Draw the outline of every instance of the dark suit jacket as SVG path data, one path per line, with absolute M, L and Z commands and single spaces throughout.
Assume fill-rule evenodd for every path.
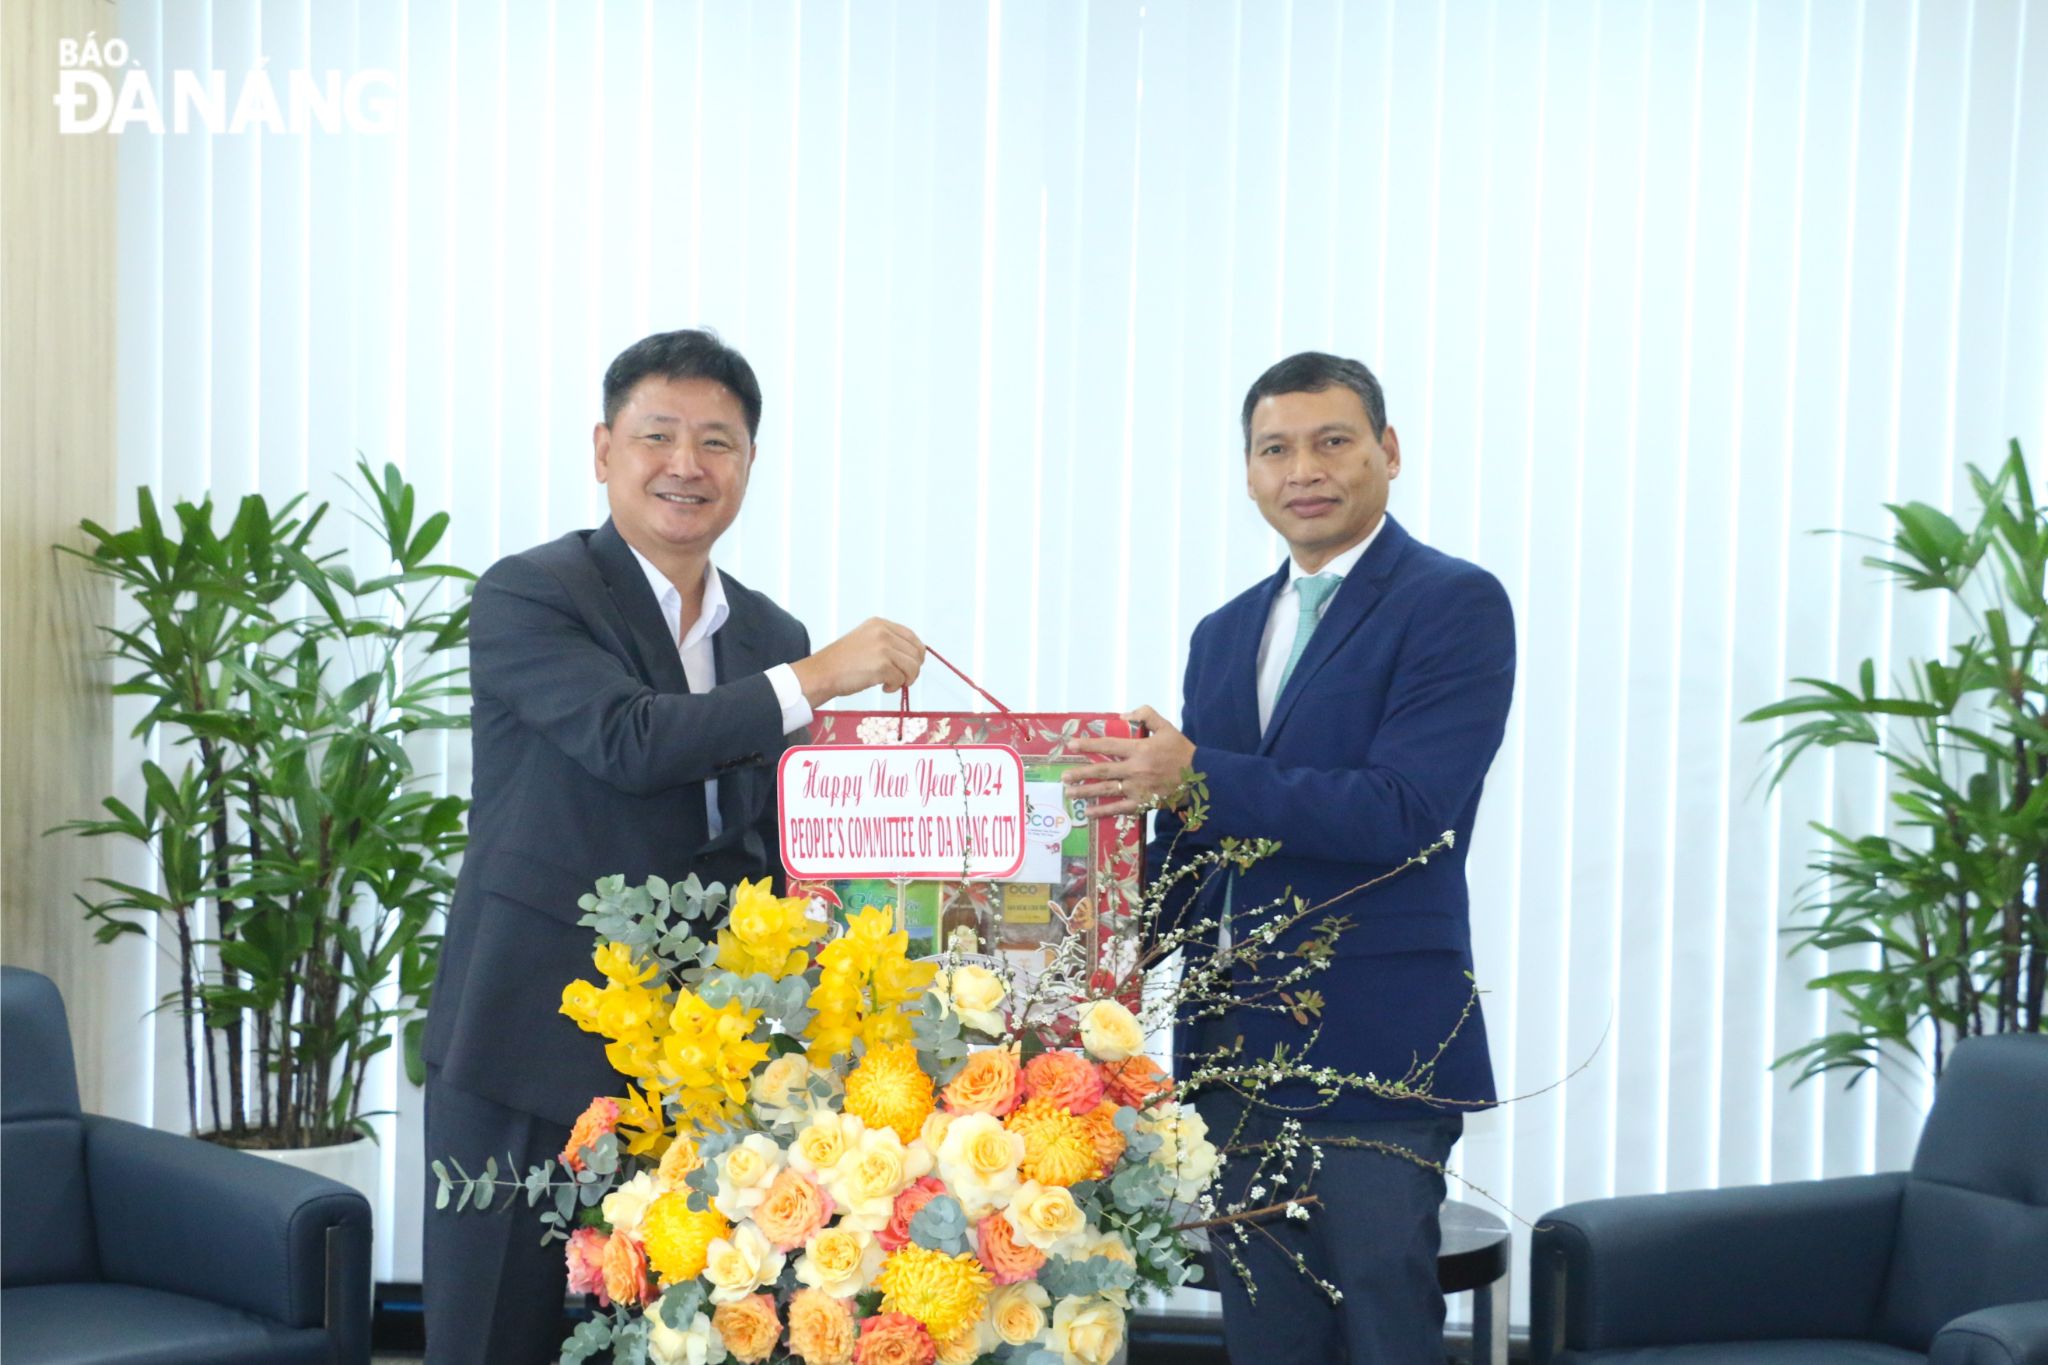
M 1194 632 L 1185 682 L 1183 729 L 1198 748 L 1192 765 L 1207 778 L 1210 810 L 1204 827 L 1179 842 L 1183 855 L 1229 836 L 1279 839 L 1281 850 L 1238 878 L 1233 895 L 1233 936 L 1258 922 L 1250 912 L 1290 892 L 1316 904 L 1375 878 L 1454 830 L 1455 849 L 1328 910 L 1354 919 L 1330 968 L 1307 985 L 1322 992 L 1324 1031 L 1312 1062 L 1387 1080 L 1435 1054 L 1470 997 L 1471 954 L 1465 864 L 1483 779 L 1503 735 L 1513 685 L 1514 637 L 1510 600 L 1492 574 L 1419 543 L 1391 518 L 1336 592 L 1261 734 L 1257 714 L 1257 655 L 1272 603 L 1287 581 L 1288 566 L 1203 620 Z M 1435 1093 L 1462 1101 L 1495 1098 L 1483 1022 L 1475 1011 L 1436 1066 Z M 1189 1029 L 1184 1049 L 1211 1048 L 1242 1036 L 1252 1057 L 1269 1056 L 1275 1042 L 1303 1043 L 1306 1030 L 1285 1016 L 1241 1009 Z M 1367 1099 L 1353 1092 L 1322 1113 L 1336 1119 L 1415 1117 L 1415 1108 Z M 1181 825 L 1160 816 L 1150 866 L 1161 868 Z M 1221 909 L 1223 880 L 1219 874 L 1193 902 L 1202 916 Z M 1281 937 L 1283 950 L 1305 936 L 1306 926 Z M 1289 1103 L 1313 1097 L 1290 1089 Z M 1187 913 L 1185 898 L 1169 914 Z
M 473 792 L 471 839 L 453 899 L 423 1042 L 442 1081 L 517 1110 L 567 1124 L 597 1095 L 622 1093 L 597 1036 L 582 1032 L 559 1012 L 562 988 L 577 977 L 593 978 L 593 933 L 577 926 L 579 898 L 601 877 L 621 873 L 631 885 L 655 875 L 732 882 L 778 872 L 774 776 L 785 743 L 780 709 L 764 670 L 810 653 L 804 627 L 771 601 L 725 575 L 730 617 L 714 637 L 718 687 L 692 695 L 654 594 L 625 540 L 607 523 L 502 560 L 480 577 L 472 602 Z M 703 783 L 717 778 L 723 833 L 710 840 Z

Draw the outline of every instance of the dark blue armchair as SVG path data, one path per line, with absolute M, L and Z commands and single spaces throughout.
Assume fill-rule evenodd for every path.
M 2048 1365 L 2048 1036 L 2011 1035 L 1968 1040 L 1957 1047 L 1945 1071 L 1910 1172 L 1586 1202 L 1559 1209 L 1542 1217 L 1532 1244 L 1532 1359 L 1539 1365 L 1800 1365 L 1850 1361 L 1887 1365 Z
M 0 969 L 0 1354 L 7 1362 L 169 1364 L 176 1362 L 367 1362 L 369 1354 L 371 1224 L 367 1200 L 344 1185 L 224 1147 L 82 1112 L 63 1002 L 46 976 L 8 966 Z

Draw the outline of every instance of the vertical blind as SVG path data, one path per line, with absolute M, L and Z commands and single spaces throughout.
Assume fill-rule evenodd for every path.
M 471 569 L 602 516 L 588 449 L 605 363 L 645 332 L 708 323 L 752 358 L 767 396 L 752 490 L 718 562 L 830 638 L 873 613 L 904 620 L 1016 707 L 1177 711 L 1186 640 L 1199 617 L 1278 565 L 1285 550 L 1246 499 L 1235 410 L 1248 383 L 1275 358 L 1312 347 L 1364 358 L 1382 377 L 1405 457 L 1391 509 L 1421 539 L 1492 569 L 1514 597 L 1521 653 L 1515 710 L 1487 787 L 1470 864 L 1475 948 L 1502 1091 L 1526 1097 L 1469 1125 L 1461 1175 L 1526 1218 L 1571 1198 L 1862 1172 L 1908 1161 L 1929 1089 L 1910 1065 L 1862 1085 L 1791 1085 L 1769 1062 L 1828 1027 L 1815 956 L 1786 957 L 1783 933 L 1820 821 L 1866 831 L 1887 819 L 1876 768 L 1819 755 L 1774 793 L 1762 783 L 1769 730 L 1736 722 L 1804 676 L 1937 651 L 1955 623 L 1877 583 L 1850 534 L 1882 533 L 1887 500 L 1970 511 L 1964 463 L 1993 464 L 2014 435 L 2048 458 L 2048 16 L 2039 4 L 1665 0 L 1435 3 L 842 0 L 491 2 L 140 0 L 120 7 L 123 37 L 163 91 L 177 70 L 392 72 L 405 102 L 394 132 L 120 135 L 120 421 L 123 479 L 168 497 L 339 496 L 355 455 L 396 463 L 454 522 L 447 557 Z M 379 1278 L 419 1277 L 420 1096 L 386 1068 Z M 140 1016 L 172 977 L 166 961 L 118 948 L 140 1040 L 128 1106 L 170 1127 L 185 1121 L 175 1024 Z M 459 738 L 425 765 L 458 792 L 470 778 Z M 957 681 L 920 685 L 919 705 L 971 708 Z M 114 790 L 134 786 L 134 746 L 116 755 Z

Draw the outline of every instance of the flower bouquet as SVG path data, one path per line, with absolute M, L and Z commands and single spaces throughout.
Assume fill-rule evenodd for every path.
M 600 1311 L 571 1334 L 561 1357 L 572 1364 L 608 1350 L 618 1362 L 840 1365 L 1108 1365 L 1123 1348 L 1127 1313 L 1142 1296 L 1199 1278 L 1199 1229 L 1249 1233 L 1263 1217 L 1308 1217 L 1315 1150 L 1303 1140 L 1251 1157 L 1261 1207 L 1222 1202 L 1213 1188 L 1220 1156 L 1201 1116 L 1144 1052 L 1146 1033 L 1184 1009 L 1222 1003 L 1313 1012 L 1314 997 L 1297 983 L 1327 962 L 1327 951 L 1293 955 L 1260 977 L 1262 945 L 1316 907 L 1281 906 L 1234 949 L 1187 963 L 1175 990 L 1142 998 L 1145 969 L 1214 925 L 1194 922 L 1163 932 L 1156 921 L 1172 886 L 1261 856 L 1261 847 L 1226 845 L 1176 869 L 1131 909 L 1144 931 L 1111 961 L 1076 944 L 1074 959 L 1021 982 L 998 960 L 957 953 L 918 962 L 887 908 L 857 911 L 839 931 L 808 916 L 804 898 L 774 896 L 766 881 L 723 887 L 605 879 L 582 901 L 599 979 L 566 986 L 562 1012 L 602 1038 L 625 1094 L 593 1100 L 558 1158 L 523 1175 L 434 1161 L 439 1203 L 481 1209 L 524 1201 L 540 1210 L 544 1239 L 565 1240 L 571 1291 L 593 1295 Z M 1332 1076 L 1287 1056 L 1213 1059 L 1190 1076 L 1250 1096 L 1281 1080 L 1367 1084 L 1391 1094 L 1404 1084 Z

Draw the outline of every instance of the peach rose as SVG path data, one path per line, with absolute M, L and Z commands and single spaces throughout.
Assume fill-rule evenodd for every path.
M 1100 1068 L 1078 1053 L 1056 1049 L 1035 1057 L 1024 1069 L 1022 1079 L 1026 1098 L 1043 1098 L 1077 1115 L 1087 1114 L 1101 1102 L 1105 1087 Z
M 604 1270 L 605 1249 L 609 1238 L 606 1234 L 593 1227 L 581 1227 L 570 1236 L 566 1249 L 569 1292 L 577 1294 L 596 1294 L 601 1308 L 610 1307 L 610 1298 L 605 1285 Z
M 614 1231 L 603 1248 L 602 1266 L 606 1293 L 613 1302 L 628 1307 L 638 1306 L 649 1298 L 649 1276 L 646 1256 L 640 1243 L 625 1233 Z
M 883 1312 L 861 1321 L 859 1341 L 855 1353 L 855 1365 L 936 1365 L 936 1348 L 927 1330 L 917 1319 L 901 1312 Z
M 1043 1251 L 1015 1239 L 1014 1231 L 1004 1213 L 998 1211 L 983 1219 L 976 1228 L 976 1249 L 978 1260 L 989 1271 L 996 1285 L 1008 1285 L 1033 1278 L 1047 1261 Z
M 658 1181 L 665 1187 L 674 1188 L 684 1184 L 688 1175 L 703 1164 L 695 1141 L 687 1136 L 679 1135 L 672 1140 L 660 1159 L 657 1174 Z
M 971 1052 L 963 1069 L 943 1089 L 941 1097 L 946 1108 L 954 1114 L 983 1113 L 1004 1118 L 1020 1101 L 1020 1070 L 1016 1050 L 1007 1046 Z
M 753 1214 L 754 1222 L 778 1251 L 788 1252 L 802 1245 L 818 1232 L 832 1216 L 834 1205 L 832 1198 L 810 1178 L 796 1170 L 785 1168 L 772 1182 L 765 1197 Z
M 946 1192 L 945 1184 L 936 1177 L 926 1176 L 920 1178 L 897 1196 L 893 1212 L 887 1224 L 876 1233 L 876 1238 L 886 1251 L 898 1251 L 910 1241 L 909 1225 L 916 1214 L 935 1197 Z
M 744 1365 L 756 1365 L 772 1353 L 781 1335 L 781 1327 L 772 1295 L 762 1293 L 718 1306 L 712 1316 L 712 1322 L 728 1351 Z
M 1108 1096 L 1121 1106 L 1142 1108 L 1153 1099 L 1172 1096 L 1174 1089 L 1174 1081 L 1149 1056 L 1135 1055 L 1123 1061 L 1107 1064 L 1102 1067 Z
M 619 1117 L 619 1106 L 616 1099 L 602 1097 L 593 1099 L 577 1120 L 559 1158 L 563 1165 L 573 1171 L 580 1172 L 586 1168 L 581 1149 L 596 1142 L 600 1137 L 615 1131 Z
M 853 1315 L 846 1302 L 814 1288 L 798 1290 L 790 1300 L 788 1316 L 790 1350 L 808 1365 L 851 1365 L 856 1332 Z

